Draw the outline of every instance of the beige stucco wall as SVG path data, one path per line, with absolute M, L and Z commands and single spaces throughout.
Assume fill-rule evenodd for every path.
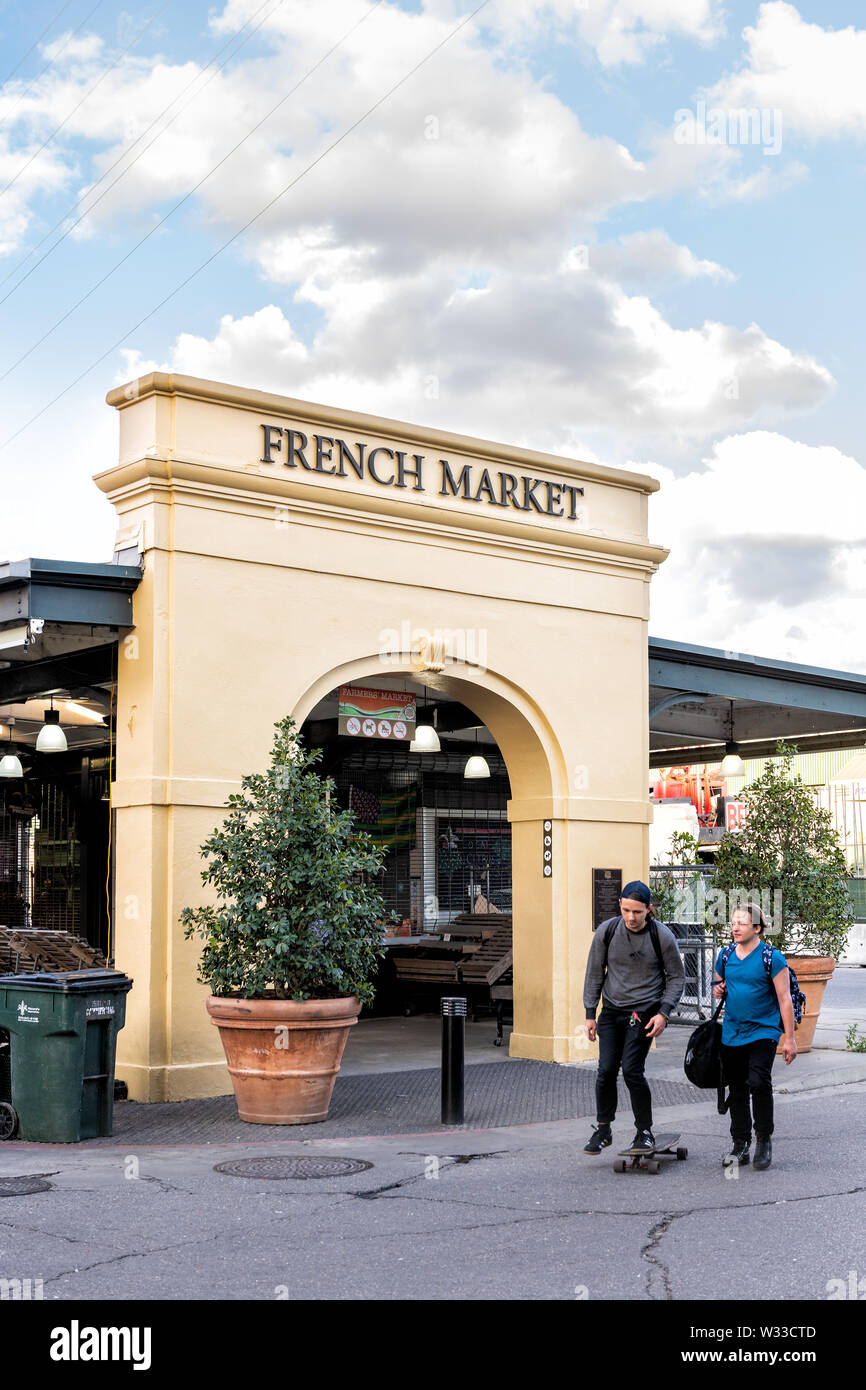
M 491 729 L 505 757 L 512 786 L 515 1008 L 511 1055 L 567 1062 L 591 1057 L 583 1036 L 582 977 L 590 940 L 591 868 L 621 866 L 628 877 L 647 872 L 647 627 L 649 579 L 666 552 L 646 542 L 647 495 L 657 484 L 645 477 L 219 384 L 156 373 L 108 395 L 120 413 L 120 461 L 95 479 L 117 507 L 121 535 L 141 537 L 145 574 L 134 600 L 135 629 L 120 650 L 114 803 L 116 823 L 115 956 L 135 980 L 117 1061 L 136 1099 L 155 1100 L 227 1093 L 230 1087 L 218 1037 L 204 1011 L 205 989 L 195 981 L 198 945 L 184 941 L 177 922 L 182 907 L 203 901 L 199 844 L 222 818 L 221 808 L 243 773 L 265 765 L 276 720 L 291 712 L 299 722 L 336 685 L 394 674 L 418 675 L 472 707 Z M 263 425 L 423 457 L 424 491 L 324 472 L 262 460 Z M 442 457 L 458 469 L 524 476 L 552 485 L 584 488 L 576 520 L 439 494 Z M 450 632 L 454 659 L 430 671 L 430 649 L 410 640 L 393 655 L 393 634 Z M 542 876 L 542 820 L 554 820 L 554 874 Z

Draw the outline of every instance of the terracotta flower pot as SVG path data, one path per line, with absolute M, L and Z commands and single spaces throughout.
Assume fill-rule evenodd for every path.
M 212 996 L 206 1001 L 211 1020 L 219 1029 L 238 1106 L 239 1117 L 246 1122 L 264 1124 L 305 1124 L 326 1120 L 332 1092 L 350 1027 L 356 1024 L 361 1005 L 357 996 L 307 1001 L 220 998 Z
M 806 998 L 802 1019 L 795 1033 L 795 1039 L 799 1054 L 809 1052 L 812 1048 L 815 1030 L 825 988 L 835 969 L 834 957 L 804 956 L 790 955 L 789 962 L 797 976 L 799 984 Z M 781 1041 L 776 1052 L 781 1052 Z

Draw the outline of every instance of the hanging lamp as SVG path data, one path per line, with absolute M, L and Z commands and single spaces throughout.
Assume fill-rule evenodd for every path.
M 50 708 L 44 710 L 44 724 L 37 737 L 36 748 L 38 752 L 47 754 L 65 752 L 68 746 L 66 737 L 60 726 L 60 712 L 54 708 L 52 695 Z
M 729 737 L 725 745 L 725 756 L 721 764 L 720 770 L 721 776 L 730 777 L 743 776 L 745 772 L 745 765 L 740 754 L 739 746 L 733 738 L 733 701 L 730 701 L 729 726 Z
M 463 774 L 464 779 L 477 779 L 490 778 L 491 774 L 489 766 L 485 758 L 476 752 L 466 762 Z M 476 727 L 475 734 L 476 750 L 478 743 L 478 731 Z
M 436 711 L 434 707 L 433 717 L 434 723 L 424 722 L 416 725 L 415 735 L 409 745 L 409 752 L 426 753 L 435 753 L 440 751 L 440 743 L 435 726 Z M 427 704 L 427 690 L 424 686 L 424 712 L 426 716 Z
M 12 736 L 15 719 L 10 717 L 7 721 L 9 728 L 9 742 L 6 746 L 6 753 L 0 761 L 0 778 L 10 779 L 23 777 L 23 769 L 12 742 Z

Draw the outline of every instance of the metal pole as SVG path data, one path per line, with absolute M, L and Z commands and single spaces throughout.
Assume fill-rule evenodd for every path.
M 464 1029 L 467 1005 L 466 997 L 443 997 L 441 1001 L 442 1015 L 441 1123 L 459 1125 L 464 1123 Z

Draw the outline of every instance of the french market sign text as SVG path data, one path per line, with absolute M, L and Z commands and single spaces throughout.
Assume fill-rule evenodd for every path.
M 424 478 L 425 456 L 415 453 L 409 456 L 404 452 L 380 446 L 369 449 L 366 444 L 358 441 L 352 447 L 342 438 L 312 434 L 309 438 L 303 431 L 263 424 L 263 464 L 283 463 L 287 467 L 343 478 L 351 471 L 360 481 L 366 476 L 382 487 L 410 488 L 414 491 L 428 491 Z M 439 458 L 436 478 L 439 496 L 452 496 L 500 507 L 578 520 L 577 499 L 583 496 L 584 489 L 575 485 L 534 478 L 526 475 L 464 465 L 457 471 L 445 458 Z

